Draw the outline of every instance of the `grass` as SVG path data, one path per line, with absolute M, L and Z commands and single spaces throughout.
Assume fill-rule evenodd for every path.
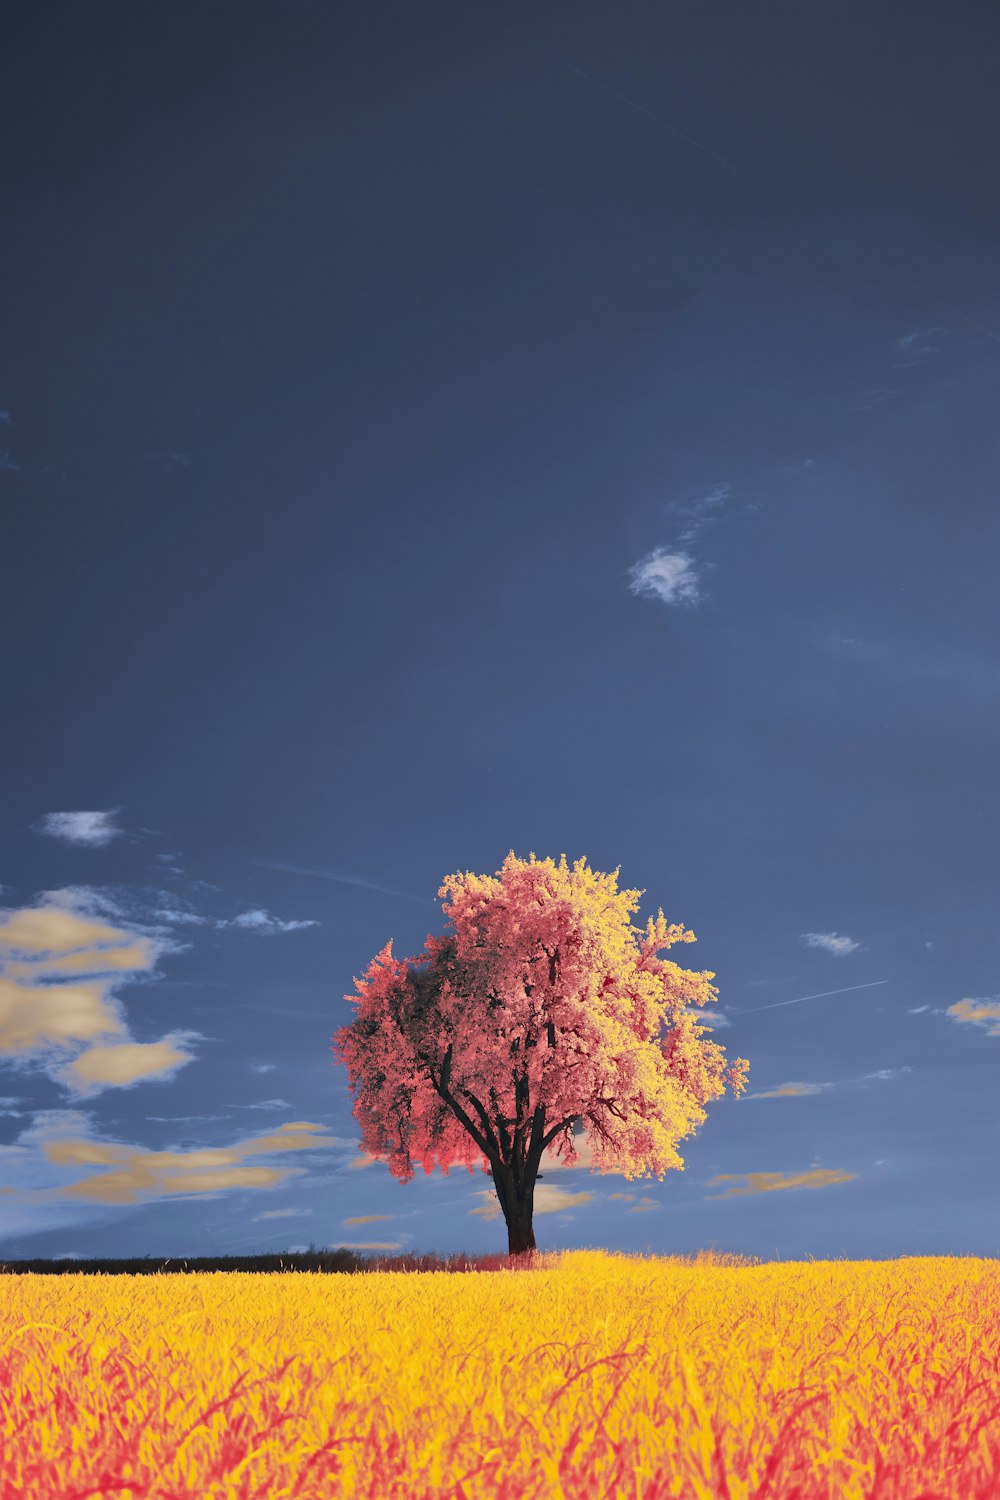
M 726 1255 L 639 1258 L 576 1250 L 528 1257 L 381 1257 L 348 1274 L 311 1269 L 296 1275 L 223 1271 L 109 1278 L 61 1265 L 58 1274 L 12 1275 L 0 1283 L 0 1500 L 330 1500 L 620 1500 L 996 1500 L 1000 1492 L 1000 1262 L 971 1257 L 764 1264 Z

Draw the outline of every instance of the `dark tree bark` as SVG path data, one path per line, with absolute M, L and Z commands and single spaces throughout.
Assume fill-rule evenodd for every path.
M 520 1172 L 508 1165 L 498 1163 L 493 1168 L 492 1175 L 499 1203 L 503 1212 L 508 1232 L 508 1253 L 514 1256 L 537 1249 L 533 1228 L 533 1198 L 537 1167 L 526 1166 Z

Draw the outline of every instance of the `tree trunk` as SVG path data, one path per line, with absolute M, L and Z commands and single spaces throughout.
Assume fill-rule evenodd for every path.
M 526 1203 L 514 1203 L 507 1217 L 508 1239 L 508 1254 L 513 1255 L 522 1254 L 537 1249 L 532 1224 L 533 1206 L 530 1200 Z
M 533 1163 L 518 1173 L 508 1164 L 497 1162 L 491 1173 L 497 1195 L 508 1229 L 508 1254 L 513 1255 L 523 1254 L 537 1249 L 533 1231 L 533 1199 L 537 1164 Z
M 532 1162 L 527 1171 L 516 1171 L 510 1163 L 494 1159 L 491 1172 L 496 1193 L 508 1230 L 508 1254 L 518 1255 L 533 1251 L 536 1247 L 532 1224 L 534 1184 L 538 1165 Z

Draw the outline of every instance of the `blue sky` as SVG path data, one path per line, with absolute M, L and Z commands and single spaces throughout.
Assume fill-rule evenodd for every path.
M 752 1063 L 748 1098 L 720 1100 L 663 1183 L 547 1168 L 535 1203 L 539 1245 L 671 1252 L 710 1246 L 762 1255 L 996 1254 L 1000 973 L 997 937 L 997 226 L 987 114 L 1000 27 L 990 8 L 849 3 L 765 18 L 736 3 L 514 6 L 501 22 L 489 8 L 219 4 L 151 13 L 99 4 L 66 10 L 55 30 L 35 6 L 13 6 L 3 85 L 14 125 L 3 191 L 10 221 L 0 379 L 3 661 L 0 742 L 0 1253 L 7 1256 L 244 1253 L 312 1244 L 482 1253 L 507 1237 L 482 1173 L 395 1180 L 360 1154 L 345 1078 L 329 1051 L 357 976 L 386 941 L 411 954 L 443 923 L 435 891 L 452 870 L 496 871 L 508 852 L 587 858 L 698 934 L 684 961 L 717 972 L 719 1041 Z

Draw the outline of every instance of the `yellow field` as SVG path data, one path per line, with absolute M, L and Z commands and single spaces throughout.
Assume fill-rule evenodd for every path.
M 996 1500 L 1000 1495 L 1000 1261 L 917 1257 L 889 1262 L 776 1263 L 742 1267 L 573 1252 L 542 1257 L 534 1270 L 427 1274 L 373 1272 L 350 1275 L 0 1276 L 0 1496 L 5 1500 L 198 1496 L 198 1500 L 466 1497 L 680 1500 L 828 1497 L 832 1500 Z

